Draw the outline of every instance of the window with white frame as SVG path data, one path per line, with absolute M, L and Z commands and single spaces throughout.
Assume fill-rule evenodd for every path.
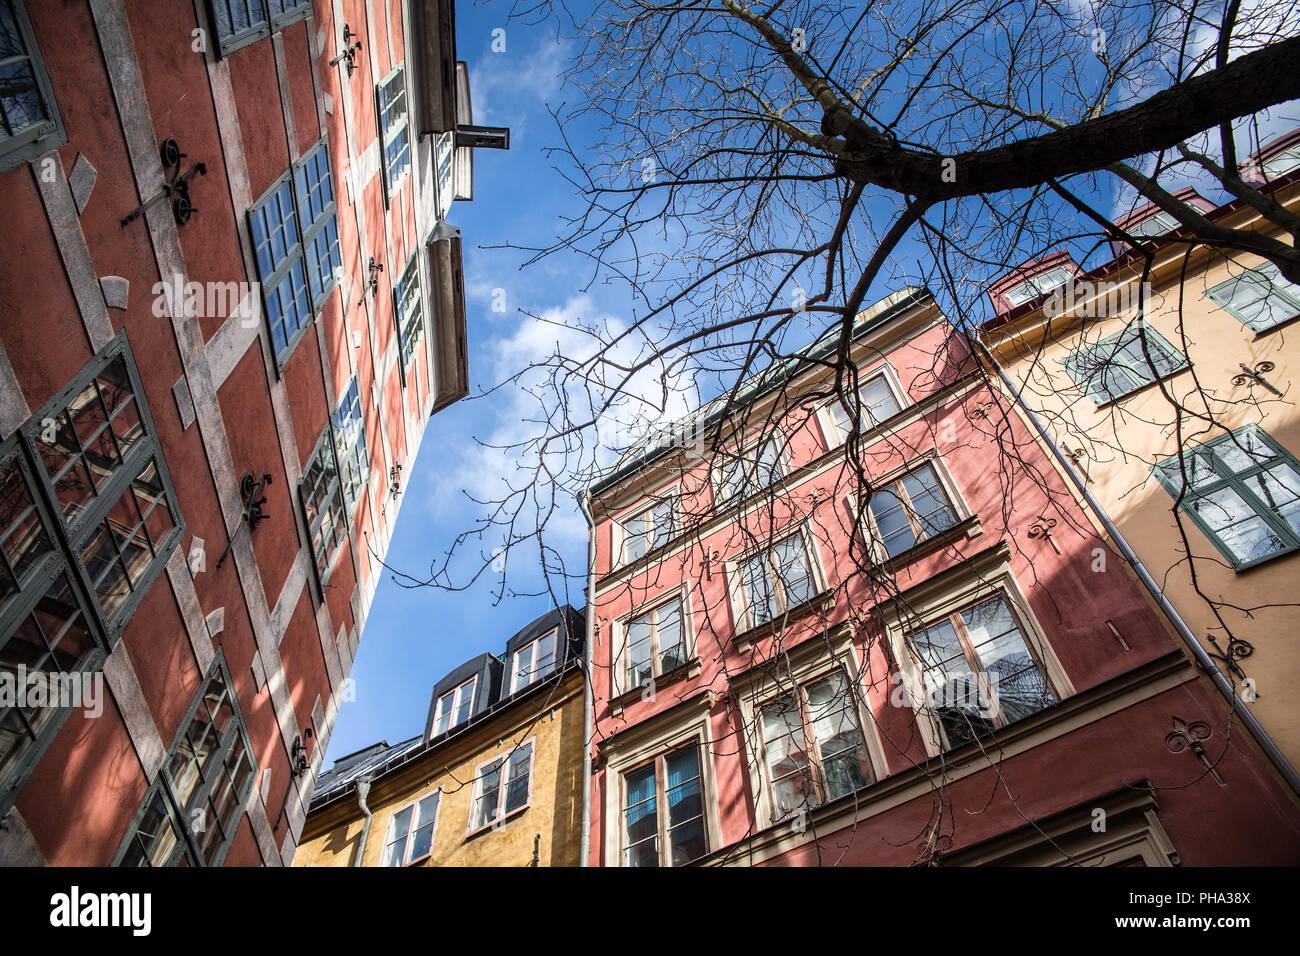
M 1187 367 L 1187 358 L 1158 333 L 1140 321 L 1120 332 L 1105 338 L 1091 346 L 1081 345 L 1076 353 L 1063 360 L 1066 371 L 1098 406 L 1114 401 Z
M 405 806 L 392 815 L 380 862 L 382 867 L 401 867 L 430 855 L 442 790 L 438 790 Z
M 1279 152 L 1261 164 L 1261 168 L 1270 180 L 1279 178 L 1300 166 L 1300 143 Z
M 299 487 L 299 492 L 305 520 L 309 532 L 319 583 L 324 588 L 347 535 L 347 521 L 332 430 L 332 426 L 327 425 L 304 471 Z
M 1146 237 L 1162 235 L 1178 227 L 1179 222 L 1171 213 L 1161 210 L 1147 217 L 1134 224 L 1124 227 L 1125 231 L 1136 237 Z
M 855 410 L 859 430 L 865 431 L 875 427 L 899 412 L 903 406 L 883 370 L 878 373 L 863 376 L 857 394 L 857 407 L 847 409 L 838 396 L 832 398 L 827 407 L 840 441 L 851 432 Z
M 907 644 L 919 667 L 925 699 L 919 717 L 934 721 L 946 748 L 952 748 L 1038 712 L 1056 701 L 1045 669 L 1005 593 L 999 592 L 952 612 L 907 635 Z
M 1071 277 L 1071 272 L 1063 267 L 1056 267 L 1034 276 L 1002 293 L 1003 297 L 1014 307 L 1036 298 L 1066 283 Z
M 439 697 L 435 710 L 434 728 L 431 736 L 436 736 L 466 721 L 471 715 L 477 680 L 477 675 Z
M 350 507 L 361 497 L 368 475 L 369 463 L 364 421 L 356 377 L 354 375 L 340 400 L 333 419 L 338 460 L 343 489 Z
M 629 563 L 638 559 L 671 539 L 675 529 L 675 499 L 668 498 L 621 520 L 620 525 L 623 537 L 623 563 Z
M 681 597 L 676 597 L 632 617 L 626 622 L 625 651 L 623 657 L 623 666 L 627 689 L 637 688 L 681 666 L 687 660 Z
M 380 128 L 385 190 L 386 197 L 391 197 L 410 170 L 411 158 L 406 87 L 404 69 L 400 64 L 376 89 L 378 119 Z
M 736 569 L 742 605 L 741 619 L 745 629 L 759 626 L 781 616 L 791 609 L 810 601 L 820 590 L 817 567 L 805 534 L 800 530 L 772 546 L 739 561 Z
M 867 508 L 863 518 L 868 530 L 868 540 L 876 542 L 888 558 L 893 558 L 910 550 L 918 544 L 939 534 L 958 524 L 960 518 L 941 481 L 933 463 L 927 463 L 894 481 L 874 489 L 867 502 Z
M 843 671 L 838 668 L 830 673 L 794 686 L 792 690 L 766 702 L 759 711 L 764 757 L 767 763 L 775 820 L 820 806 L 872 783 L 871 765 L 856 714 L 856 704 Z
M 417 255 L 413 255 L 394 290 L 395 312 L 401 360 L 400 367 L 404 385 L 406 380 L 406 373 L 417 345 L 421 339 L 424 326 L 422 315 L 422 298 Z
M 470 830 L 476 831 L 497 823 L 529 805 L 531 796 L 531 774 L 534 751 L 534 741 L 530 740 L 518 746 L 511 754 L 496 759 L 480 767 L 475 782 Z
M 544 635 L 516 650 L 512 656 L 511 681 L 510 689 L 513 694 L 552 672 L 556 667 L 558 629 L 554 629 Z
M 660 754 L 644 764 L 621 774 L 623 796 L 620 817 L 622 836 L 622 865 L 632 867 L 680 866 L 707 854 L 708 848 L 699 745 L 693 744 Z
M 310 324 L 314 309 L 319 309 L 336 284 L 335 276 L 342 264 L 327 139 L 323 138 L 297 162 L 248 210 L 250 229 L 269 329 L 278 364 L 283 366 Z
M 781 450 L 782 436 L 778 434 L 762 439 L 739 453 L 723 453 L 723 462 L 717 467 L 716 486 L 719 504 L 746 499 L 771 485 L 784 474 L 784 465 Z
M 1291 283 L 1282 276 L 1276 265 L 1270 262 L 1265 262 L 1209 289 L 1208 296 L 1255 333 L 1267 331 L 1300 315 L 1300 286 Z

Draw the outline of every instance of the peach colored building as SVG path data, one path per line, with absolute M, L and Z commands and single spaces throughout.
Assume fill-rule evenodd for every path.
M 1300 680 L 1300 648 L 1294 639 L 1300 590 L 1300 417 L 1294 400 L 1300 365 L 1294 321 L 1300 317 L 1300 287 L 1287 282 L 1273 265 L 1251 254 L 1224 255 L 1178 242 L 1177 222 L 1148 205 L 1118 223 L 1156 250 L 1144 280 L 1144 258 L 1129 252 L 1083 276 L 1070 262 L 1073 279 L 1065 285 L 1044 281 L 1034 296 L 1009 307 L 1001 281 L 988 294 L 1002 313 L 979 332 L 991 361 L 1000 366 L 1140 559 L 1202 647 L 1292 767 L 1300 763 L 1300 714 L 1291 691 Z M 1242 165 L 1270 178 L 1257 184 L 1294 214 L 1299 209 L 1297 136 L 1291 133 Z M 1186 191 L 1179 196 L 1218 224 L 1270 233 L 1257 213 L 1239 200 L 1217 207 Z M 1143 280 L 1148 294 L 1144 325 L 1134 319 Z

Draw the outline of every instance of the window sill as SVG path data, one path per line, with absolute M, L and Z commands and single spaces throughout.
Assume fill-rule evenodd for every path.
M 1300 548 L 1294 547 L 1257 559 L 1239 564 L 1233 564 L 1230 558 L 1229 562 L 1235 573 L 1240 574 L 1250 571 L 1280 559 L 1300 553 Z
M 503 828 L 530 808 L 531 804 L 526 804 L 492 822 L 478 828 L 469 830 L 466 835 L 465 839 L 466 843 L 487 833 Z
M 818 610 L 829 612 L 834 606 L 834 589 L 827 588 L 801 604 L 789 608 L 786 612 L 771 620 L 745 630 L 733 636 L 732 640 L 736 650 L 742 653 L 748 653 L 756 642 L 812 611 Z
M 694 679 L 700 675 L 702 668 L 701 659 L 696 655 L 673 669 L 654 678 L 653 683 L 656 693 L 659 688 L 685 680 Z M 610 699 L 610 708 L 612 716 L 620 716 L 628 705 L 642 698 L 649 684 L 644 684 L 620 694 Z
M 1274 324 L 1265 329 L 1258 330 L 1254 329 L 1249 325 L 1243 322 L 1242 325 L 1249 331 L 1254 333 L 1252 341 L 1257 341 L 1277 331 L 1293 324 L 1300 320 L 1300 312 Z

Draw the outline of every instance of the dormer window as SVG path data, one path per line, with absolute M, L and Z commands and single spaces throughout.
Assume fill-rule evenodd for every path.
M 512 659 L 510 692 L 515 693 L 552 672 L 556 665 L 556 646 L 558 630 L 553 630 L 545 635 L 514 651 Z
M 1135 237 L 1149 237 L 1162 235 L 1175 229 L 1180 225 L 1177 219 L 1171 214 L 1165 211 L 1158 211 L 1153 215 L 1138 222 L 1124 227 L 1126 232 Z
M 1070 271 L 1063 267 L 1056 267 L 1034 276 L 1002 293 L 1003 297 L 1008 301 L 1013 308 L 1047 293 L 1069 281 L 1071 277 Z
M 1269 179 L 1277 179 L 1300 167 L 1300 142 L 1282 151 L 1260 164 L 1263 171 Z
M 432 736 L 437 736 L 466 721 L 470 717 L 477 680 L 477 674 L 475 676 L 439 697 L 436 707 L 434 725 Z

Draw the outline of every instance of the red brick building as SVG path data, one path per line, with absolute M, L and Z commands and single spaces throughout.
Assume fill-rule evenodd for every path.
M 967 341 L 939 312 L 928 291 L 907 288 L 859 315 L 849 353 L 857 376 L 837 391 L 830 367 L 838 333 L 740 387 L 730 408 L 716 401 L 662 440 L 636 449 L 590 490 L 594 553 L 588 614 L 594 699 L 590 865 L 1034 864 L 1131 865 L 1278 864 L 1300 860 L 1300 815 L 1293 795 L 1175 640 L 1173 631 L 1023 420 L 976 368 Z
M 107 0 L 73 4 L 2 0 L 0 21 L 8 73 L 0 141 L 0 186 L 9 210 L 0 280 L 0 594 L 0 861 L 55 864 L 273 865 L 290 862 L 365 621 L 410 470 L 431 414 L 466 393 L 465 321 L 458 232 L 443 221 L 453 198 L 469 198 L 471 149 L 457 144 L 457 123 L 470 120 L 466 71 L 456 65 L 453 12 L 447 0 L 199 0 L 177 3 Z

